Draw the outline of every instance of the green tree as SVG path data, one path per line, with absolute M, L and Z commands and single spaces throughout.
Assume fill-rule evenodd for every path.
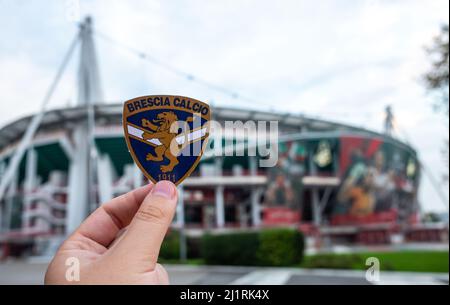
M 449 112 L 449 40 L 449 29 L 448 25 L 442 26 L 440 34 L 434 38 L 432 46 L 426 49 L 430 57 L 432 66 L 430 70 L 425 75 L 426 84 L 428 89 L 439 94 L 440 98 L 436 102 L 436 110 L 444 113 L 448 118 Z
M 441 28 L 440 34 L 434 38 L 432 45 L 427 49 L 431 62 L 431 69 L 426 73 L 424 77 L 427 88 L 432 92 L 436 93 L 438 96 L 434 105 L 436 111 L 443 113 L 446 118 L 446 123 L 448 127 L 449 109 L 449 26 L 444 24 Z M 449 141 L 447 137 L 445 141 L 443 152 L 445 162 L 448 169 L 449 165 Z M 444 180 L 448 181 L 448 170 L 444 176 Z

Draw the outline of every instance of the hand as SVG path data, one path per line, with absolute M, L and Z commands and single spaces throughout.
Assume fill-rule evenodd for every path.
M 163 181 L 153 185 L 144 186 L 114 199 L 104 204 L 91 214 L 69 238 L 63 243 L 50 264 L 45 276 L 45 284 L 169 284 L 168 275 L 164 268 L 157 263 L 160 248 L 167 230 L 174 216 L 178 194 L 174 183 Z M 79 262 L 79 281 L 70 281 L 67 277 L 68 263 L 74 260 Z

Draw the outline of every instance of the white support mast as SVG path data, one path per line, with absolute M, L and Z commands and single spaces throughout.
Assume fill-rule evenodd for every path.
M 74 51 L 79 41 L 79 36 L 77 35 L 72 43 L 59 68 L 53 81 L 42 102 L 40 111 L 32 118 L 22 138 L 13 154 L 0 182 L 0 200 L 2 200 L 8 187 L 12 182 L 16 174 L 18 168 L 30 144 L 33 140 L 35 135 L 38 130 L 47 110 L 47 106 L 51 99 Z
M 66 222 L 66 233 L 69 234 L 76 229 L 89 213 L 92 207 L 97 204 L 95 190 L 93 187 L 95 185 L 96 165 L 96 155 L 94 131 L 95 129 L 95 112 L 94 105 L 102 100 L 102 94 L 96 54 L 92 31 L 92 19 L 88 16 L 80 27 L 80 34 L 81 46 L 78 85 L 78 106 L 86 108 L 86 116 L 73 131 L 73 138 L 74 150 L 69 169 L 69 187 L 68 208 Z

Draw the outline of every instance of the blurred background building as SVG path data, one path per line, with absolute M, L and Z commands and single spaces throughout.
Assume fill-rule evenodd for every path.
M 258 168 L 258 157 L 249 156 L 245 148 L 231 156 L 217 157 L 204 157 L 196 170 L 180 187 L 181 198 L 173 228 L 183 228 L 187 234 L 200 235 L 207 230 L 252 230 L 272 226 L 296 227 L 308 236 L 309 245 L 315 247 L 332 244 L 388 244 L 412 241 L 448 241 L 448 227 L 446 223 L 426 224 L 421 221 L 421 211 L 417 196 L 421 173 L 421 166 L 414 148 L 392 136 L 392 109 L 386 107 L 385 133 L 379 133 L 345 124 L 311 118 L 307 116 L 212 106 L 213 119 L 222 124 L 226 121 L 279 121 L 278 164 L 272 168 Z M 75 229 L 80 222 L 101 203 L 141 185 L 147 183 L 128 152 L 122 129 L 122 104 L 101 104 L 101 91 L 91 22 L 88 18 L 80 27 L 80 32 L 68 54 L 70 58 L 74 45 L 81 45 L 78 85 L 78 106 L 47 111 L 15 120 L 0 130 L 0 252 L 2 257 L 51 254 L 65 236 Z M 239 139 L 225 135 L 222 142 L 238 144 Z

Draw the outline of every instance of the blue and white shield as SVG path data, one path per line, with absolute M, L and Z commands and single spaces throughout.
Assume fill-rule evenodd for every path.
M 200 160 L 209 136 L 209 123 L 211 115 L 209 105 L 191 98 L 179 96 L 143 96 L 125 102 L 123 113 L 123 124 L 126 142 L 130 153 L 134 161 L 148 179 L 155 183 L 162 180 L 168 180 L 178 185 L 193 172 Z

